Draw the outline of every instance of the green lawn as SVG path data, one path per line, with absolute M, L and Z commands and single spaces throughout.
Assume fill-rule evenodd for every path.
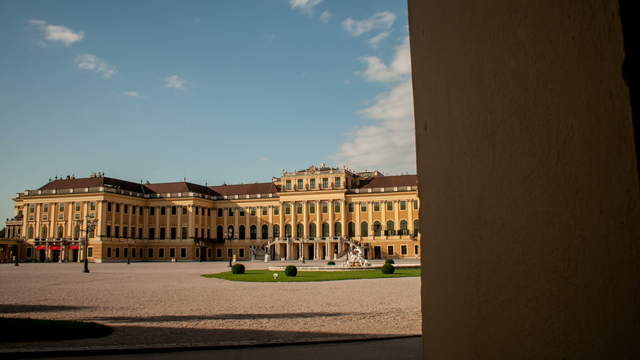
M 96 323 L 64 320 L 43 320 L 24 318 L 8 318 L 0 317 L 0 342 L 21 342 L 44 341 L 53 341 L 101 337 L 111 334 L 113 330 L 110 327 Z
M 387 278 L 410 277 L 416 277 L 421 275 L 421 269 L 396 269 L 394 274 L 384 274 L 378 269 L 371 270 L 351 271 L 335 271 L 331 272 L 319 271 L 298 271 L 297 276 L 293 277 L 287 277 L 283 271 L 255 270 L 247 270 L 245 274 L 233 274 L 230 272 L 226 272 L 214 274 L 201 275 L 208 278 L 216 278 L 234 281 L 261 282 L 296 282 L 319 281 L 331 281 L 338 280 L 361 279 Z M 279 273 L 278 279 L 274 281 L 273 273 Z

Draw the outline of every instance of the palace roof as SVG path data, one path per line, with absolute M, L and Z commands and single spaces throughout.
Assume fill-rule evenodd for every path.
M 377 176 L 370 178 L 362 180 L 360 184 L 359 188 L 384 188 L 388 187 L 409 186 L 418 186 L 418 180 L 417 175 L 399 175 L 397 176 Z

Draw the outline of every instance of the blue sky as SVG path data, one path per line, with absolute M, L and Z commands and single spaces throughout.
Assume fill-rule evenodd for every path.
M 301 169 L 321 162 L 360 170 L 377 168 L 386 173 L 415 172 L 415 165 L 406 0 L 363 1 L 329 0 L 199 1 L 0 1 L 0 143 L 2 178 L 0 185 L 0 219 L 13 216 L 12 197 L 20 190 L 38 188 L 57 175 L 87 176 L 91 171 L 103 171 L 108 176 L 134 181 L 162 182 L 186 180 L 208 185 L 268 181 L 283 169 Z

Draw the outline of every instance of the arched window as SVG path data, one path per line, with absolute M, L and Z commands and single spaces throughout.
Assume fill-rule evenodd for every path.
M 355 223 L 351 222 L 349 222 L 348 225 L 348 237 L 354 237 L 355 235 Z
M 240 239 L 244 240 L 245 238 L 245 227 L 244 225 L 240 225 L 239 228 L 239 239 Z
M 382 227 L 380 222 L 379 221 L 375 221 L 373 225 L 373 228 L 374 236 L 381 236 Z
M 257 239 L 257 227 L 255 225 L 251 225 L 250 228 L 250 239 L 254 240 Z
M 311 223 L 310 225 L 309 223 L 309 237 L 311 238 L 315 238 L 316 236 L 316 225 L 315 223 Z
M 268 225 L 262 225 L 261 230 L 263 240 L 268 238 Z
M 390 221 L 387 221 L 386 228 L 387 226 L 386 231 L 387 235 L 395 235 L 395 225 L 393 221 L 392 220 L 388 220 Z
M 29 239 L 33 238 L 34 232 L 33 226 L 29 226 L 28 231 L 28 237 Z
M 279 225 L 275 224 L 277 225 L 273 225 L 273 237 L 276 238 L 280 237 L 280 229 Z
M 408 235 L 408 224 L 406 220 L 402 220 L 400 223 L 400 234 L 403 235 Z
M 342 231 L 341 224 L 340 222 L 336 222 L 334 225 L 334 236 L 342 236 Z
M 361 225 L 361 236 L 365 237 L 368 236 L 368 223 L 366 222 L 362 222 Z
M 41 234 L 40 238 L 42 239 L 46 239 L 47 237 L 47 226 L 43 226 L 41 230 Z
M 216 239 L 221 240 L 224 238 L 223 230 L 224 232 L 223 226 L 218 226 L 216 230 Z
M 417 236 L 419 233 L 419 220 L 414 220 L 414 236 Z
M 57 234 L 57 238 L 59 239 L 63 238 L 63 233 L 64 231 L 63 226 L 59 226 L 58 229 Z
M 301 238 L 305 237 L 304 236 L 304 225 L 300 223 L 296 225 L 296 237 Z
M 292 236 L 292 229 L 291 224 L 286 224 L 285 227 L 285 232 L 284 237 L 287 238 L 291 238 Z
M 234 233 L 234 227 L 231 225 L 229 225 L 227 231 L 227 238 L 229 239 L 233 239 L 235 234 Z
M 329 237 L 329 224 L 327 223 L 323 223 L 322 226 L 322 237 Z
M 76 240 L 80 238 L 80 229 L 79 225 L 76 225 L 74 229 L 74 234 L 73 238 L 76 239 Z

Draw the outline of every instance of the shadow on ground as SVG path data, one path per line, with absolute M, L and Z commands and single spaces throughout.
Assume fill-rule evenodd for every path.
M 47 312 L 70 311 L 74 311 L 82 309 L 88 309 L 91 307 L 77 306 L 55 305 L 26 304 L 0 304 L 0 314 L 24 313 L 39 312 Z
M 290 319 L 328 317 L 335 317 L 353 315 L 358 315 L 354 313 L 339 313 L 317 312 L 309 312 L 305 313 L 278 313 L 230 314 L 202 315 L 168 315 L 140 317 L 96 317 L 90 318 L 87 320 L 96 321 L 103 321 L 111 323 L 133 323 L 156 322 L 198 321 L 213 320 L 248 320 L 271 319 Z

